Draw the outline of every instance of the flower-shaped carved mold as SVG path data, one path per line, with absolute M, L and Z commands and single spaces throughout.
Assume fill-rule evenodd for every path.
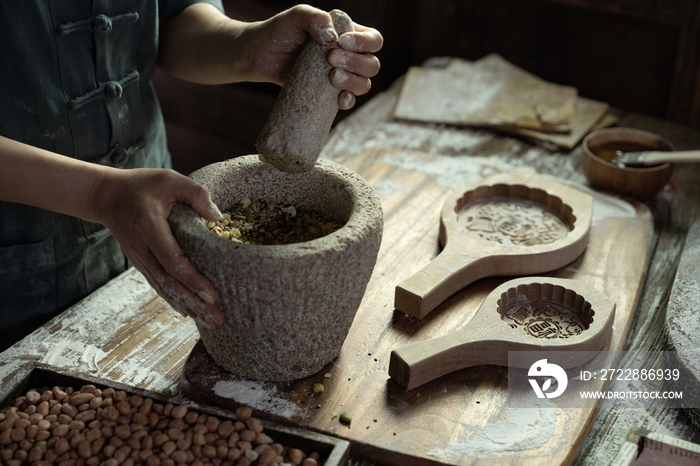
M 458 215 L 458 221 L 468 232 L 478 235 L 483 239 L 505 245 L 532 246 L 551 243 L 565 237 L 573 228 L 576 220 L 571 207 L 564 203 L 559 197 L 551 195 L 541 189 L 520 185 L 497 184 L 492 186 L 481 186 L 464 194 L 456 203 L 455 211 Z
M 578 335 L 587 330 L 593 321 L 594 311 L 588 301 L 582 296 L 573 291 L 560 286 L 546 283 L 532 283 L 519 285 L 504 292 L 498 301 L 498 310 L 502 320 L 514 329 L 537 338 L 553 339 L 560 338 L 567 338 Z

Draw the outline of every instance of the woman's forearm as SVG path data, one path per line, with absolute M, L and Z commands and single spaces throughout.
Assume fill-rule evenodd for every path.
M 329 81 L 341 91 L 338 101 L 340 108 L 349 109 L 354 103 L 354 96 L 367 93 L 371 87 L 370 78 L 379 71 L 379 60 L 372 54 L 381 49 L 383 42 L 381 34 L 374 29 L 355 24 L 355 32 L 345 32 L 340 38 L 328 13 L 307 5 L 298 5 L 260 22 L 246 23 L 230 19 L 210 4 L 198 3 L 189 6 L 173 17 L 163 21 L 160 28 L 158 64 L 169 73 L 181 79 L 204 84 L 218 84 L 245 81 L 284 83 L 300 52 L 308 40 L 313 40 L 322 45 L 335 48 L 328 56 L 329 63 L 334 69 L 329 74 Z
M 188 81 L 204 84 L 219 84 L 243 81 L 249 79 L 244 69 L 248 60 L 240 55 L 247 53 L 239 49 L 240 45 L 239 37 L 250 24 L 228 18 L 211 4 L 199 3 L 188 7 L 177 15 L 162 22 L 160 27 L 158 64 L 169 74 Z
M 215 304 L 216 290 L 187 260 L 172 235 L 167 219 L 172 205 L 176 202 L 188 203 L 198 214 L 208 220 L 220 219 L 221 215 L 216 206 L 212 203 L 206 190 L 189 178 L 168 169 L 118 169 L 77 160 L 11 140 L 0 136 L 0 200 L 31 205 L 102 224 L 111 231 L 134 266 L 143 273 L 149 282 L 176 310 L 201 320 L 203 325 L 220 325 L 223 316 Z
M 73 159 L 0 136 L 0 200 L 30 205 L 95 222 L 97 221 L 96 212 L 91 202 L 93 186 L 107 171 L 116 169 Z

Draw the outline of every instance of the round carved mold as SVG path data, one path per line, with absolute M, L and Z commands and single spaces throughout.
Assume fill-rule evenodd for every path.
M 579 334 L 588 329 L 593 321 L 594 312 L 590 304 L 580 295 L 573 291 L 557 285 L 533 283 L 531 284 L 522 284 L 503 293 L 498 301 L 498 311 L 503 321 L 507 323 L 510 327 L 530 336 L 547 339 L 566 338 Z
M 565 237 L 573 227 L 575 220 L 571 207 L 563 203 L 559 197 L 552 196 L 542 190 L 520 185 L 511 185 L 500 184 L 492 186 L 484 186 L 467 192 L 458 201 L 454 209 L 458 216 L 458 222 L 471 233 L 478 235 L 483 239 L 505 245 L 532 246 L 551 243 Z

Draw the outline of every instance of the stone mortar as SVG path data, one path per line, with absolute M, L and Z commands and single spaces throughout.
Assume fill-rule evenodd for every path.
M 187 205 L 177 204 L 172 208 L 169 220 L 174 235 L 187 257 L 218 291 L 217 304 L 224 314 L 223 326 L 213 330 L 199 326 L 200 335 L 208 352 L 218 365 L 236 375 L 256 380 L 273 381 L 295 380 L 317 372 L 338 355 L 362 299 L 376 261 L 383 229 L 383 216 L 379 197 L 364 179 L 344 166 L 320 158 L 314 169 L 302 174 L 291 174 L 280 171 L 260 161 L 255 154 L 209 165 L 189 175 L 208 190 L 213 201 L 223 212 L 245 197 L 283 204 L 300 204 L 330 215 L 345 225 L 332 234 L 308 242 L 286 245 L 262 245 L 242 244 L 221 238 L 207 229 L 204 220 Z

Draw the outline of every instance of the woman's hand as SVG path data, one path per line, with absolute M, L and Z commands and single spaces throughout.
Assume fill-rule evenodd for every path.
M 383 36 L 375 29 L 355 24 L 355 32 L 344 33 L 339 37 L 334 29 L 330 15 L 326 12 L 307 5 L 297 5 L 263 22 L 252 24 L 243 36 L 250 42 L 249 60 L 252 75 L 251 80 L 260 81 L 268 81 L 283 84 L 309 36 L 318 43 L 325 46 L 339 45 L 328 53 L 328 62 L 334 67 L 329 77 L 332 84 L 343 91 L 339 97 L 339 106 L 343 109 L 350 109 L 355 104 L 355 96 L 366 94 L 371 88 L 370 78 L 376 75 L 380 68 L 380 62 L 373 54 L 380 50 L 383 44 Z
M 211 201 L 206 190 L 190 179 L 171 170 L 159 169 L 119 169 L 77 160 L 15 141 L 0 136 L 0 200 L 31 205 L 102 224 L 111 230 L 129 259 L 163 298 L 182 315 L 190 315 L 203 325 L 218 326 L 223 322 L 223 315 L 216 305 L 216 291 L 209 281 L 194 269 L 173 237 L 167 220 L 171 207 L 178 201 L 188 204 L 200 215 L 208 220 L 218 220 L 222 215 Z
M 172 307 L 183 315 L 188 315 L 204 326 L 215 327 L 222 323 L 224 317 L 216 304 L 216 291 L 207 279 L 196 271 L 193 265 L 185 258 L 182 250 L 173 236 L 167 220 L 171 207 L 178 201 L 188 204 L 201 216 L 210 221 L 221 220 L 221 214 L 216 206 L 212 203 L 206 190 L 192 180 L 171 170 L 157 169 L 107 170 L 93 185 L 89 198 L 93 200 L 94 216 L 98 221 L 110 229 L 133 265 L 143 274 L 151 285 Z
M 191 5 L 175 16 L 161 23 L 158 64 L 169 73 L 179 78 L 199 83 L 216 84 L 246 81 L 284 83 L 305 43 L 310 38 L 325 46 L 339 45 L 328 54 L 328 61 L 334 67 L 329 76 L 331 83 L 342 91 L 339 96 L 339 108 L 350 109 L 355 104 L 355 96 L 367 93 L 371 87 L 370 78 L 378 73 L 380 66 L 379 60 L 373 54 L 380 50 L 383 44 L 382 35 L 375 29 L 355 24 L 355 32 L 344 33 L 339 37 L 333 26 L 329 13 L 307 5 L 298 5 L 261 22 L 245 23 L 227 17 L 210 4 L 199 3 Z

